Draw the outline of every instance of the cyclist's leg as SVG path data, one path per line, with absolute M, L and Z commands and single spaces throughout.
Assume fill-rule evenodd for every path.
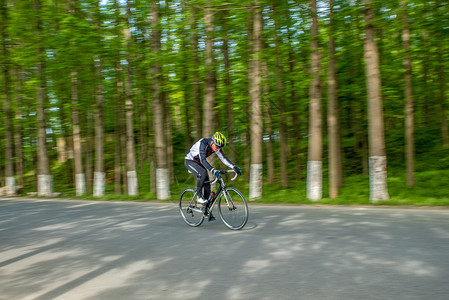
M 204 182 L 209 180 L 208 174 L 206 169 L 203 166 L 196 162 L 192 160 L 185 160 L 185 164 L 186 168 L 196 176 L 197 182 L 197 193 L 198 197 L 206 196 L 206 193 L 203 194 L 203 188 Z M 206 197 L 208 197 L 210 193 L 210 183 L 209 185 L 209 192 Z
M 203 194 L 205 199 L 209 199 L 209 198 L 211 191 L 211 183 L 210 185 L 209 178 L 207 170 L 205 174 L 207 178 L 205 179 L 206 183 L 203 184 L 204 190 L 204 194 Z

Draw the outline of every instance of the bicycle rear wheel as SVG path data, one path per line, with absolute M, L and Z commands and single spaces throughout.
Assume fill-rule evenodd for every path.
M 243 228 L 247 222 L 248 218 L 248 206 L 244 196 L 240 191 L 233 187 L 229 187 L 224 190 L 220 195 L 218 202 L 218 209 L 220 217 L 225 225 L 229 228 L 233 230 L 238 230 Z
M 196 227 L 202 224 L 204 217 L 201 204 L 197 204 L 196 189 L 190 188 L 186 188 L 181 194 L 179 201 L 179 208 L 181 215 L 183 219 L 189 226 Z

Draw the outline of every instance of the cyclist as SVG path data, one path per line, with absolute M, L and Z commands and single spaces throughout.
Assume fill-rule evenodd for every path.
M 197 202 L 201 204 L 208 204 L 208 200 L 211 192 L 211 186 L 209 182 L 204 183 L 209 180 L 208 171 L 212 172 L 218 179 L 221 175 L 220 171 L 215 169 L 214 167 L 210 165 L 206 158 L 215 153 L 226 166 L 234 170 L 237 174 L 241 174 L 241 169 L 232 163 L 224 154 L 222 148 L 226 145 L 227 141 L 226 137 L 221 132 L 217 132 L 210 138 L 202 138 L 193 145 L 187 153 L 185 157 L 185 165 L 188 170 L 196 176 L 197 180 Z M 204 187 L 204 193 L 202 192 Z

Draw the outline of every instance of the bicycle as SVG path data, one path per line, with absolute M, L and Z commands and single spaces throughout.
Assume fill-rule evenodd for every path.
M 239 190 L 233 187 L 227 187 L 221 175 L 213 181 L 208 181 L 212 184 L 218 182 L 219 186 L 215 195 L 209 200 L 209 204 L 201 204 L 197 203 L 196 188 L 186 188 L 181 194 L 179 200 L 179 209 L 182 217 L 189 226 L 196 227 L 201 225 L 207 217 L 211 222 L 212 210 L 218 200 L 218 213 L 223 223 L 230 229 L 235 230 L 239 230 L 243 228 L 247 222 L 249 213 L 248 210 L 248 206 L 245 198 Z M 234 170 L 226 170 L 224 171 L 220 171 L 220 175 L 235 172 Z M 236 173 L 234 177 L 230 180 L 233 181 L 237 178 L 238 174 Z

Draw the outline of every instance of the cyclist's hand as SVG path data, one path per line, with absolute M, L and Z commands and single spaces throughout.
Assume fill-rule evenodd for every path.
M 234 168 L 233 168 L 236 174 L 241 175 L 242 171 L 241 170 L 238 166 L 234 166 Z
M 215 170 L 214 168 L 213 173 L 216 178 L 220 178 L 221 174 L 221 171 L 219 170 Z

